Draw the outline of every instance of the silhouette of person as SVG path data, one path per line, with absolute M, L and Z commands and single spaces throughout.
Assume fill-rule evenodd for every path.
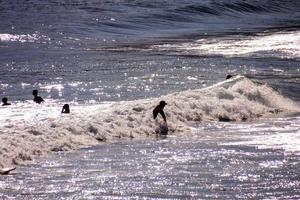
M 70 111 L 69 104 L 64 104 L 63 108 L 62 109 L 61 113 L 70 113 Z
M 5 106 L 10 105 L 12 104 L 8 103 L 8 101 L 7 97 L 3 97 L 2 100 L 2 104 L 3 102 L 2 106 Z
M 229 74 L 229 75 L 226 76 L 226 80 L 232 78 L 233 76 Z
M 33 101 L 39 104 L 42 102 L 44 102 L 43 98 L 39 96 L 38 95 L 38 90 L 33 90 L 32 95 L 33 93 L 34 98 Z
M 166 105 L 168 104 L 164 101 L 160 101 L 159 105 L 156 106 L 153 111 L 153 117 L 155 120 L 159 112 L 163 118 L 163 119 L 166 123 L 166 120 L 167 122 L 165 114 L 163 110 L 165 106 Z

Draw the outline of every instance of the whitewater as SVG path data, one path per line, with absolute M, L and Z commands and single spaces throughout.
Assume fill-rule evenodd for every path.
M 152 118 L 152 111 L 155 106 L 161 100 L 165 100 L 168 104 L 165 110 L 167 116 L 170 135 L 184 135 L 190 133 L 192 126 L 196 125 L 201 126 L 201 123 L 213 121 L 238 122 L 239 121 L 254 121 L 264 117 L 285 116 L 299 112 L 299 106 L 291 100 L 282 96 L 268 85 L 242 76 L 237 76 L 233 78 L 202 89 L 184 91 L 170 94 L 157 98 L 142 99 L 133 101 L 126 101 L 105 103 L 97 105 L 71 105 L 71 114 L 60 114 L 61 107 L 53 106 L 56 104 L 46 103 L 39 105 L 34 105 L 30 102 L 25 103 L 21 103 L 15 107 L 9 106 L 5 107 L 1 107 L 1 133 L 0 135 L 2 143 L 0 151 L 1 155 L 0 163 L 2 167 L 12 166 L 18 164 L 23 164 L 39 156 L 54 152 L 74 150 L 84 147 L 118 141 L 121 139 L 144 139 L 148 137 L 152 138 L 156 137 L 155 130 L 162 122 L 155 122 Z

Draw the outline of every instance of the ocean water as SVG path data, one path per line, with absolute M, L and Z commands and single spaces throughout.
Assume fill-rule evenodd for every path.
M 200 128 L 194 129 L 193 133 L 178 137 L 171 136 L 167 138 L 159 137 L 155 140 L 145 140 L 117 143 L 88 148 L 71 153 L 60 153 L 40 160 L 34 164 L 20 167 L 13 176 L 0 177 L 0 182 L 3 199 L 152 199 L 300 199 L 299 165 L 299 154 L 291 153 L 299 151 L 299 144 L 289 145 L 296 138 L 287 136 L 296 133 L 299 129 L 299 117 L 288 117 L 289 124 L 286 119 L 261 120 L 260 124 L 248 123 L 203 123 Z M 273 138 L 279 138 L 275 143 L 271 142 Z
M 29 165 L 18 168 L 14 176 L 0 177 L 0 197 L 11 199 L 51 199 L 94 198 L 101 196 L 108 199 L 135 198 L 161 198 L 170 199 L 201 198 L 211 199 L 254 198 L 278 198 L 299 199 L 299 150 L 300 54 L 300 1 L 272 0 L 192 0 L 187 1 L 143 0 L 89 0 L 68 1 L 64 0 L 29 1 L 5 0 L 0 2 L 0 97 L 6 96 L 13 105 L 9 107 L 0 107 L 0 166 L 4 167 L 34 161 Z M 165 109 L 171 136 L 156 140 L 153 131 L 156 125 L 151 116 L 152 109 L 163 98 L 168 104 Z M 46 102 L 41 105 L 33 104 L 32 89 L 37 89 Z M 66 116 L 59 114 L 64 103 L 70 104 L 71 114 Z M 87 148 L 71 153 L 55 153 L 112 142 L 115 144 Z M 231 80 L 224 81 L 227 74 L 238 75 Z M 132 138 L 137 140 L 118 143 L 114 142 Z M 43 184 L 39 188 L 36 181 Z M 53 165 L 57 173 L 52 170 Z
M 227 73 L 248 75 L 268 82 L 275 85 L 292 98 L 299 100 L 299 6 L 299 1 L 258 1 L 252 0 L 216 1 L 210 0 L 182 1 L 131 1 L 127 0 L 113 1 L 75 1 L 47 1 L 1 1 L 0 6 L 1 13 L 0 36 L 1 96 L 8 96 L 11 101 L 32 100 L 31 90 L 36 87 L 43 97 L 59 101 L 92 102 L 131 100 L 149 97 L 157 97 L 171 92 L 203 87 L 223 80 Z

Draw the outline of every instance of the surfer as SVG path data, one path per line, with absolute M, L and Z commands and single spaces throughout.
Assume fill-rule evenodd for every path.
M 158 127 L 155 130 L 156 133 L 162 135 L 167 135 L 169 130 L 168 127 L 166 118 L 165 114 L 163 110 L 165 106 L 166 105 L 168 104 L 164 101 L 160 101 L 159 105 L 156 106 L 153 111 L 153 118 L 156 119 L 157 115 L 160 113 L 164 121 L 164 123 L 162 124 L 158 123 Z
M 8 101 L 7 97 L 3 97 L 2 100 L 2 104 L 3 102 L 2 106 L 7 106 L 12 104 L 8 103 Z
M 38 90 L 33 90 L 32 95 L 33 93 L 34 98 L 33 101 L 39 104 L 42 102 L 44 102 L 43 98 L 39 96 L 38 95 Z
M 233 76 L 229 74 L 226 76 L 226 80 L 232 78 Z
M 155 120 L 159 112 L 163 118 L 164 122 L 166 122 L 166 118 L 165 114 L 163 110 L 165 106 L 166 105 L 168 104 L 164 101 L 160 101 L 159 105 L 156 106 L 153 111 L 153 117 Z
M 70 111 L 69 104 L 64 104 L 63 108 L 62 109 L 61 113 L 70 113 Z

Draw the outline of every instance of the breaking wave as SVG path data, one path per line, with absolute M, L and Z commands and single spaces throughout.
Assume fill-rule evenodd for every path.
M 1 156 L 0 165 L 3 166 L 22 163 L 35 157 L 46 153 L 76 149 L 87 146 L 99 144 L 99 142 L 111 142 L 115 140 L 130 138 L 142 138 L 155 136 L 155 128 L 161 123 L 160 119 L 154 121 L 152 117 L 152 110 L 162 98 L 168 103 L 165 109 L 167 117 L 170 134 L 180 134 L 189 133 L 191 124 L 207 121 L 243 121 L 256 120 L 262 117 L 275 116 L 283 113 L 300 112 L 299 107 L 291 100 L 284 97 L 267 85 L 249 79 L 243 76 L 238 76 L 203 89 L 191 90 L 170 94 L 160 98 L 146 99 L 131 101 L 126 101 L 96 105 L 71 105 L 71 114 L 67 115 L 60 115 L 60 107 L 50 107 L 46 105 L 35 105 L 25 109 L 21 107 L 16 108 L 10 107 L 1 108 L 1 112 L 7 114 L 2 114 L 0 139 L 3 143 L 0 148 L 0 152 Z M 29 112 L 34 113 L 30 117 Z
M 237 36 L 225 37 L 202 39 L 191 42 L 173 44 L 153 45 L 151 48 L 155 50 L 168 52 L 173 51 L 185 55 L 214 55 L 228 57 L 272 57 L 289 58 L 300 59 L 300 31 L 292 31 L 290 32 L 281 32 L 269 34 L 267 33 L 254 36 Z

